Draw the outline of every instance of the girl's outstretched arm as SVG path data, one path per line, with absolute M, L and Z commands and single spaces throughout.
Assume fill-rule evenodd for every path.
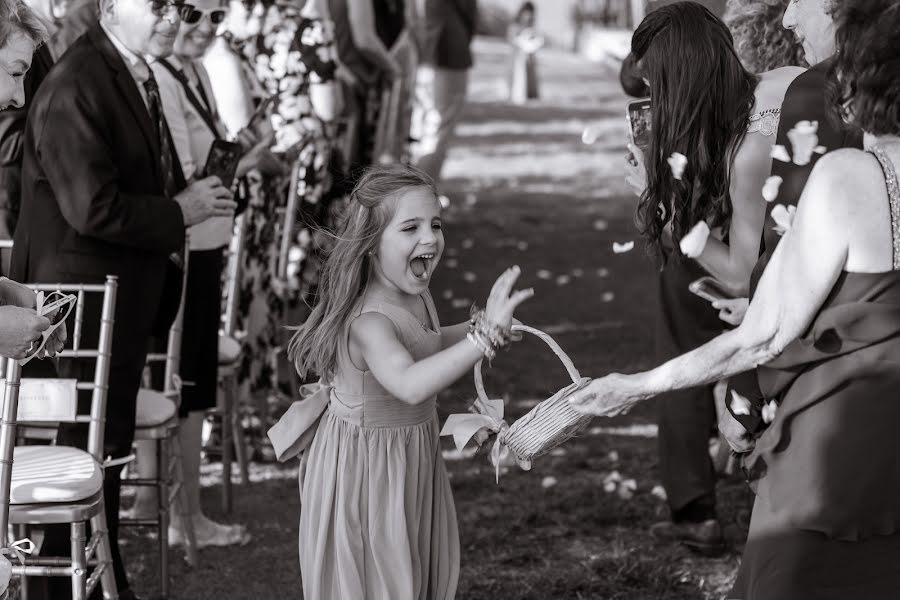
M 465 339 L 469 326 L 469 321 L 443 327 L 441 329 L 442 343 L 441 348 L 444 349 L 449 348 L 460 341 Z

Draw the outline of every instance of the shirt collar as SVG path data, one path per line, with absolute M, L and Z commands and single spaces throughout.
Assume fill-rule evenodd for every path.
M 111 30 L 101 21 L 101 27 L 124 60 L 132 75 L 138 84 L 142 84 L 148 80 L 150 76 L 148 61 L 142 58 L 127 48 Z

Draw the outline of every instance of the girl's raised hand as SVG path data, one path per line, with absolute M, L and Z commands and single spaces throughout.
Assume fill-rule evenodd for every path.
M 490 322 L 508 331 L 512 325 L 514 311 L 517 306 L 535 294 L 533 289 L 519 290 L 513 291 L 513 287 L 520 274 L 519 266 L 514 266 L 503 273 L 494 283 L 485 307 L 485 318 Z

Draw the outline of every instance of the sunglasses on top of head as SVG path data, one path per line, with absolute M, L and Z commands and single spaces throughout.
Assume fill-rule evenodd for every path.
M 183 0 L 150 0 L 149 4 L 154 15 L 159 16 L 163 16 L 171 9 L 173 9 L 180 13 L 184 10 L 185 5 Z
M 186 24 L 194 24 L 199 23 L 204 16 L 207 16 L 212 24 L 217 25 L 222 23 L 225 19 L 227 12 L 226 8 L 203 9 L 198 9 L 189 4 L 185 4 L 180 10 L 182 22 Z

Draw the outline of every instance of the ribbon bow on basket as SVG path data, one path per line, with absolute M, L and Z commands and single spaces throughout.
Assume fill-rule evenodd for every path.
M 460 452 L 479 430 L 485 428 L 497 434 L 490 456 L 496 470 L 496 480 L 499 481 L 500 462 L 510 451 L 521 461 L 530 462 L 533 458 L 544 454 L 583 430 L 592 417 L 575 412 L 568 404 L 568 396 L 589 383 L 591 379 L 582 377 L 568 356 L 549 335 L 539 330 L 523 325 L 514 325 L 511 330 L 529 333 L 543 340 L 553 351 L 563 364 L 573 382 L 537 405 L 510 426 L 504 419 L 504 400 L 488 400 L 484 388 L 481 369 L 483 361 L 479 361 L 474 367 L 474 375 L 477 397 L 471 409 L 474 414 L 455 414 L 448 418 L 441 432 L 442 436 L 452 435 Z

